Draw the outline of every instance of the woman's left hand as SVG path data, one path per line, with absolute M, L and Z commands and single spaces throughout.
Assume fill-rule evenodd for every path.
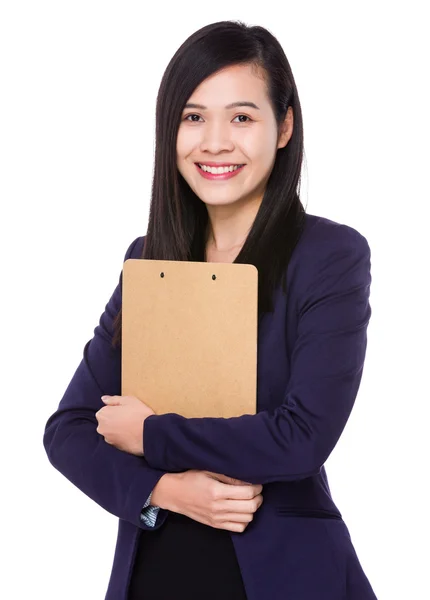
M 134 396 L 111 396 L 107 395 L 100 398 L 107 405 L 103 407 L 95 414 L 98 422 L 97 432 L 103 436 L 106 442 L 114 446 L 123 451 L 139 456 L 143 456 L 143 448 L 144 422 L 147 417 L 156 413 L 145 403 Z

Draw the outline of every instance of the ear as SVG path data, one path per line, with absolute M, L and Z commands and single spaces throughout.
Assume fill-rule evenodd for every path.
M 277 148 L 282 148 L 286 146 L 290 139 L 292 135 L 293 131 L 293 111 L 292 106 L 289 106 L 284 120 L 280 127 L 278 139 L 278 143 Z

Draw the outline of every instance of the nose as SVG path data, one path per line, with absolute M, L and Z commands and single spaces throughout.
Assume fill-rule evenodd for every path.
M 231 133 L 229 129 L 229 124 L 225 124 L 217 122 L 207 123 L 203 129 L 202 127 L 202 137 L 200 145 L 200 150 L 215 154 L 224 151 L 232 151 L 234 148 L 234 144 L 231 138 Z

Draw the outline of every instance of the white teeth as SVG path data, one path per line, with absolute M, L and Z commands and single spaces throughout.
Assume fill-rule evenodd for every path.
M 232 165 L 224 167 L 210 167 L 199 163 L 199 165 L 202 169 L 203 171 L 208 172 L 214 174 L 220 174 L 230 172 L 237 170 L 238 166 L 239 165 Z

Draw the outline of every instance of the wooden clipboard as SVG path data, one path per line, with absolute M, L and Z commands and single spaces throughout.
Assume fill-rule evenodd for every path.
M 186 417 L 230 417 L 256 413 L 257 380 L 258 290 L 258 269 L 253 265 L 234 263 L 196 262 L 141 259 L 128 259 L 123 263 L 122 295 L 122 395 L 134 395 L 146 403 L 158 414 L 173 412 Z

